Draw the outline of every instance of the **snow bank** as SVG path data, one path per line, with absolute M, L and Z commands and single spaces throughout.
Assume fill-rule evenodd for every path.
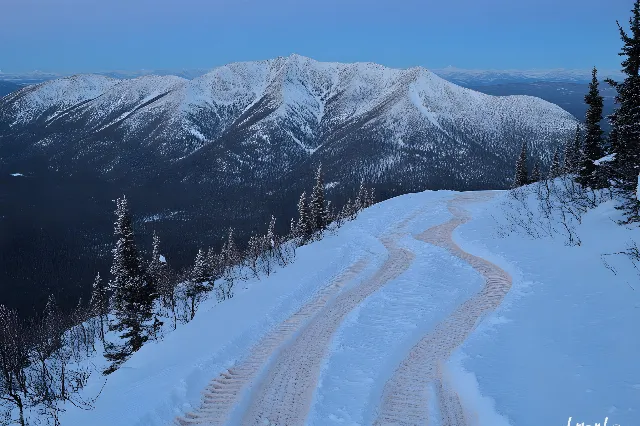
M 635 338 L 640 320 L 640 301 L 637 284 L 640 277 L 630 261 L 622 255 L 603 258 L 603 254 L 619 252 L 626 249 L 630 240 L 640 241 L 640 230 L 619 226 L 614 222 L 620 218 L 614 202 L 607 202 L 587 213 L 577 231 L 582 242 L 580 246 L 566 246 L 562 238 L 531 239 L 521 234 L 513 234 L 505 238 L 497 238 L 496 231 L 504 222 L 501 197 L 483 206 L 471 206 L 475 220 L 459 228 L 455 241 L 465 250 L 494 262 L 512 274 L 513 287 L 500 308 L 484 321 L 449 363 L 449 369 L 462 399 L 482 412 L 491 413 L 494 406 L 481 395 L 495 400 L 495 411 L 514 425 L 567 425 L 568 418 L 589 424 L 609 418 L 609 424 L 631 425 L 640 424 L 640 369 L 637 356 L 640 351 L 640 339 Z M 508 424 L 497 420 L 478 424 Z M 604 260 L 617 271 L 615 275 L 607 267 Z M 478 386 L 471 379 L 473 374 Z

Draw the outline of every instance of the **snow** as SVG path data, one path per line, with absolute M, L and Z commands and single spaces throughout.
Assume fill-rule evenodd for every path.
M 257 103 L 271 113 L 253 124 L 256 140 L 266 139 L 274 129 L 283 129 L 292 143 L 300 146 L 306 155 L 313 155 L 318 148 L 317 144 L 328 128 L 341 126 L 372 116 L 381 116 L 390 131 L 400 140 L 407 134 L 429 127 L 439 129 L 440 133 L 451 126 L 462 128 L 466 133 L 487 136 L 478 139 L 488 144 L 499 135 L 516 127 L 522 131 L 540 134 L 541 143 L 549 145 L 563 135 L 575 129 L 575 118 L 554 104 L 529 96 L 490 96 L 460 87 L 423 68 L 393 69 L 370 63 L 344 63 L 321 62 L 298 55 L 261 61 L 234 63 L 219 67 L 192 80 L 171 76 L 146 75 L 128 80 L 118 80 L 99 75 L 83 75 L 49 81 L 40 85 L 26 88 L 2 100 L 10 103 L 14 124 L 28 122 L 47 112 L 49 122 L 63 118 L 68 121 L 91 119 L 89 130 L 94 131 L 117 125 L 122 126 L 130 133 L 151 122 L 160 121 L 163 136 L 173 145 L 196 138 L 202 142 L 215 140 L 232 126 L 238 126 L 255 116 L 250 113 Z M 181 157 L 200 148 L 198 144 L 168 147 L 166 151 Z M 215 122 L 210 125 L 203 117 L 213 117 Z
M 199 406 L 201 391 L 219 374 L 247 357 L 253 345 L 310 301 L 336 277 L 361 260 L 366 266 L 338 292 L 347 292 L 369 281 L 390 256 L 380 238 L 392 230 L 398 235 L 397 246 L 416 255 L 408 269 L 388 281 L 347 314 L 330 341 L 320 369 L 306 425 L 366 425 L 375 422 L 384 385 L 416 342 L 484 286 L 484 279 L 474 268 L 448 251 L 416 239 L 416 235 L 453 217 L 446 204 L 456 192 L 426 192 L 402 196 L 374 205 L 332 235 L 299 249 L 294 263 L 259 281 L 249 280 L 240 284 L 233 299 L 217 304 L 212 299 L 203 304 L 192 322 L 181 326 L 160 341 L 147 344 L 108 379 L 93 411 L 69 408 L 60 421 L 65 425 L 165 425 Z M 616 273 L 606 267 L 603 255 L 624 251 L 631 240 L 640 240 L 640 231 L 615 224 L 619 214 L 611 200 L 588 212 L 576 229 L 582 244 L 567 247 L 563 238 L 544 237 L 533 239 L 521 232 L 504 233 L 509 227 L 506 217 L 507 192 L 497 192 L 492 200 L 465 204 L 473 219 L 454 230 L 453 239 L 463 250 L 494 263 L 510 274 L 514 284 L 501 305 L 477 322 L 477 327 L 443 367 L 442 385 L 455 391 L 470 425 L 514 426 L 532 424 L 565 425 L 569 419 L 590 424 L 608 417 L 610 426 L 639 424 L 640 372 L 637 359 L 640 342 L 635 336 L 640 313 L 637 289 L 638 275 L 631 261 L 623 256 L 608 256 L 607 263 Z M 439 410 L 436 385 L 424 383 L 429 395 L 428 410 L 437 426 Z M 87 394 L 96 395 L 103 383 L 101 377 L 93 376 Z M 236 411 L 249 407 L 250 392 L 241 393 Z
M 616 153 L 613 153 L 594 161 L 595 166 L 596 165 L 600 165 L 604 163 L 612 162 L 615 159 Z
M 161 255 L 159 255 L 159 261 L 162 263 L 166 263 L 166 260 L 165 256 Z
M 609 424 L 639 424 L 640 412 L 637 403 L 640 393 L 634 386 L 640 382 L 637 354 L 640 350 L 640 340 L 631 336 L 640 318 L 640 303 L 637 292 L 630 287 L 640 279 L 632 263 L 623 256 L 614 256 L 607 263 L 615 262 L 617 276 L 604 266 L 603 255 L 625 250 L 630 240 L 639 241 L 639 228 L 631 229 L 617 225 L 614 221 L 620 218 L 613 201 L 606 202 L 586 214 L 576 230 L 582 242 L 580 246 L 566 246 L 563 238 L 544 238 L 532 240 L 518 233 L 496 239 L 495 230 L 506 222 L 500 216 L 503 200 L 497 199 L 484 206 L 472 206 L 474 221 L 461 227 L 455 235 L 457 242 L 464 249 L 486 258 L 510 272 L 514 279 L 513 287 L 500 308 L 484 321 L 453 358 L 448 367 L 463 385 L 466 374 L 475 374 L 480 394 L 492 398 L 499 413 L 509 419 L 510 425 L 533 424 L 565 424 L 571 415 L 575 421 L 590 423 L 609 417 Z M 483 405 L 477 393 L 469 396 L 470 404 Z
M 25 176 L 24 174 L 20 173 L 14 173 L 10 174 L 11 176 L 16 177 L 21 177 Z

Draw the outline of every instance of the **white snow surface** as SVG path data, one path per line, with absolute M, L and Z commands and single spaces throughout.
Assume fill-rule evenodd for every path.
M 241 282 L 234 298 L 218 304 L 211 300 L 202 305 L 193 321 L 166 335 L 163 340 L 147 344 L 109 378 L 92 412 L 69 407 L 60 420 L 64 426 L 149 426 L 173 424 L 175 418 L 199 407 L 201 393 L 211 380 L 246 357 L 254 344 L 293 314 L 348 267 L 363 259 L 367 266 L 340 291 L 346 291 L 370 279 L 389 254 L 379 238 L 402 226 L 404 230 L 396 244 L 416 255 L 410 267 L 369 296 L 345 317 L 327 349 L 306 423 L 310 425 L 371 425 L 376 417 L 383 387 L 413 345 L 462 303 L 481 289 L 485 280 L 474 268 L 445 250 L 418 240 L 414 236 L 451 218 L 446 202 L 457 194 L 449 191 L 426 192 L 401 196 L 372 206 L 332 235 L 299 249 L 295 262 L 265 279 Z M 513 286 L 498 309 L 482 319 L 475 330 L 444 367 L 443 377 L 458 395 L 469 426 L 565 425 L 569 417 L 589 425 L 608 417 L 609 424 L 631 425 L 640 424 L 640 371 L 637 355 L 640 351 L 637 326 L 640 321 L 639 277 L 630 261 L 618 256 L 608 262 L 616 267 L 617 276 L 604 266 L 601 255 L 624 250 L 631 239 L 640 240 L 640 232 L 613 223 L 619 213 L 609 201 L 588 213 L 577 230 L 583 245 L 568 247 L 561 238 L 532 239 L 518 233 L 497 237 L 504 217 L 501 205 L 507 192 L 496 192 L 495 199 L 466 205 L 473 219 L 454 231 L 454 241 L 464 250 L 498 265 L 513 277 Z M 98 375 L 93 375 L 85 395 L 95 395 L 105 381 Z M 438 403 L 428 401 L 432 424 L 440 425 Z M 252 393 L 246 393 L 237 409 L 245 408 Z M 431 384 L 424 383 L 432 396 L 437 392 Z M 92 361 L 104 366 L 100 356 Z

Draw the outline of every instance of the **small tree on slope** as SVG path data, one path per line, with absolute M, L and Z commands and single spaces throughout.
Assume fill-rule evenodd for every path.
M 306 202 L 306 194 L 307 193 L 303 192 L 299 200 L 298 205 L 298 221 L 296 227 L 296 235 L 299 239 L 301 244 L 306 243 L 310 238 L 313 232 L 313 231 L 309 209 Z
M 601 175 L 597 166 L 594 162 L 604 156 L 603 146 L 603 132 L 600 126 L 600 122 L 602 121 L 603 99 L 599 92 L 596 67 L 594 67 L 592 73 L 592 80 L 589 86 L 589 92 L 585 97 L 585 102 L 589 107 L 586 114 L 586 131 L 580 164 L 578 180 L 583 186 L 590 187 L 594 189 L 603 187 L 604 183 Z
M 512 188 L 520 187 L 529 183 L 527 168 L 527 150 L 526 143 L 523 143 L 519 157 L 516 163 L 516 171 Z
M 569 174 L 576 173 L 578 169 L 581 148 L 582 146 L 582 140 L 580 130 L 580 124 L 577 124 L 574 138 L 572 141 L 568 141 L 565 145 L 563 164 L 563 173 Z
M 631 33 L 627 33 L 618 23 L 619 32 L 623 43 L 623 47 L 619 55 L 625 57 L 622 63 L 622 71 L 626 76 L 622 83 L 617 83 L 609 79 L 607 82 L 617 89 L 616 103 L 620 106 L 610 118 L 613 125 L 612 134 L 616 137 L 612 142 L 616 155 L 612 167 L 615 171 L 615 189 L 623 196 L 624 201 L 621 207 L 625 213 L 627 222 L 633 222 L 640 221 L 640 204 L 635 195 L 637 179 L 640 169 L 640 27 L 640 0 L 635 0 L 632 12 L 632 16 L 629 21 Z
M 320 164 L 316 173 L 316 183 L 312 191 L 310 202 L 311 220 L 312 227 L 314 232 L 323 232 L 327 225 L 326 203 L 325 202 L 324 187 L 322 171 L 322 167 Z
M 105 327 L 107 320 L 107 316 L 109 312 L 109 308 L 107 288 L 99 273 L 98 273 L 93 283 L 92 292 L 90 302 L 90 307 L 93 315 L 95 315 L 99 318 L 100 328 L 99 333 L 101 341 L 105 344 Z
M 541 173 L 539 165 L 540 164 L 536 161 L 533 168 L 530 180 L 531 183 L 538 182 L 541 180 Z
M 134 239 L 133 225 L 126 198 L 116 200 L 116 219 L 114 234 L 118 239 L 113 250 L 114 258 L 111 272 L 113 276 L 110 286 L 113 292 L 113 303 L 116 322 L 110 325 L 111 330 L 121 332 L 122 344 L 107 344 L 105 356 L 113 365 L 105 371 L 105 375 L 111 373 L 134 352 L 140 349 L 144 343 L 148 340 L 149 322 L 153 316 L 153 302 L 155 295 L 155 289 L 141 267 L 140 259 Z
M 186 294 L 190 302 L 190 320 L 194 318 L 197 308 L 203 297 L 203 294 L 207 292 L 210 288 L 208 284 L 209 276 L 207 272 L 206 257 L 203 250 L 199 249 L 195 259 L 194 265 L 191 274 L 190 278 L 187 283 Z
M 559 154 L 557 147 L 554 153 L 551 166 L 549 172 L 549 178 L 554 179 L 558 177 L 562 174 L 562 169 L 560 165 Z

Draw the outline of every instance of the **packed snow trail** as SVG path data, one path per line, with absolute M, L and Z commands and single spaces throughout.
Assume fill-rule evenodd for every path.
M 301 425 L 305 423 L 317 384 L 322 363 L 327 355 L 332 337 L 347 315 L 370 295 L 408 269 L 415 257 L 413 253 L 396 245 L 397 234 L 381 239 L 389 252 L 389 257 L 371 279 L 366 280 L 350 290 L 340 294 L 315 317 L 309 323 L 297 336 L 293 342 L 281 350 L 252 397 L 249 408 L 244 416 L 243 425 Z
M 395 425 L 410 426 L 429 423 L 428 383 L 435 383 L 442 424 L 446 426 L 463 426 L 468 423 L 458 397 L 443 378 L 441 372 L 442 367 L 457 347 L 461 345 L 480 321 L 484 315 L 498 307 L 510 288 L 512 281 L 510 275 L 497 266 L 481 258 L 463 251 L 452 239 L 453 231 L 459 226 L 469 221 L 471 217 L 463 207 L 465 203 L 486 200 L 494 195 L 485 193 L 472 193 L 460 195 L 448 202 L 448 209 L 454 216 L 449 222 L 430 228 L 416 238 L 446 249 L 452 254 L 467 262 L 485 278 L 485 286 L 480 292 L 454 310 L 450 316 L 440 323 L 414 346 L 385 385 L 375 425 Z
M 188 413 L 183 417 L 177 418 L 176 423 L 181 426 L 194 425 L 203 425 L 212 426 L 225 424 L 228 420 L 230 414 L 241 399 L 244 391 L 248 389 L 268 360 L 283 343 L 292 337 L 295 332 L 310 318 L 317 314 L 336 293 L 346 284 L 363 271 L 367 263 L 366 259 L 362 259 L 354 264 L 343 273 L 337 277 L 333 283 L 322 290 L 316 297 L 265 337 L 254 347 L 247 359 L 215 378 L 203 393 L 202 405 L 195 413 Z

